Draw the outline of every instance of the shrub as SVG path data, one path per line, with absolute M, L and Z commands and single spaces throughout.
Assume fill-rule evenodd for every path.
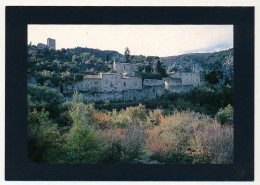
M 163 124 L 155 128 L 160 133 L 160 137 L 165 145 L 169 147 L 172 151 L 178 154 L 185 155 L 185 160 L 190 160 L 190 156 L 193 160 L 192 163 L 233 163 L 233 130 L 232 126 L 228 126 L 222 127 L 217 120 L 213 119 L 209 116 L 193 112 L 183 112 L 176 112 L 165 120 Z M 169 160 L 169 155 L 165 161 Z M 169 161 L 174 161 L 173 159 Z
M 125 147 L 124 140 L 124 133 L 119 129 L 110 129 L 106 130 L 103 130 L 101 136 L 103 141 L 104 140 L 105 141 L 107 146 L 102 158 L 102 162 L 105 163 L 117 163 L 124 162 L 125 159 L 124 158 Z
M 84 74 L 75 74 L 74 77 L 74 82 L 76 82 L 82 80 L 84 76 Z
M 226 106 L 223 110 L 222 108 L 217 112 L 216 117 L 219 122 L 221 122 L 221 124 L 233 123 L 233 119 L 234 111 L 232 106 L 230 105 Z
M 109 113 L 104 113 L 94 112 L 93 116 L 94 118 L 95 126 L 96 124 L 97 128 L 102 129 L 109 128 L 111 125 L 111 121 L 112 119 L 110 111 Z
M 42 86 L 37 86 L 28 84 L 28 96 L 27 94 L 28 109 L 32 109 L 35 108 L 39 111 L 43 109 L 43 108 L 50 112 L 52 117 L 53 117 L 57 116 L 58 112 L 57 106 L 60 102 L 60 101 L 63 96 L 55 90 L 48 87 Z
M 172 148 L 167 145 L 166 144 L 163 140 L 161 136 L 160 135 L 160 130 L 158 129 L 154 129 L 150 130 L 146 130 L 147 137 L 146 138 L 146 145 L 150 152 L 151 151 L 153 153 L 158 154 L 163 156 L 169 154 L 171 152 Z
M 149 111 L 149 116 L 147 118 L 147 127 L 151 127 L 156 126 L 160 124 L 161 119 L 163 119 L 162 112 L 160 109 L 156 109 L 152 111 Z
M 144 105 L 140 104 L 136 107 L 127 107 L 125 111 L 125 114 L 129 116 L 131 120 L 133 120 L 135 122 L 140 120 L 141 121 L 145 121 L 146 119 L 146 109 Z
M 119 112 L 118 112 L 114 109 L 112 112 L 112 123 L 115 127 L 124 128 L 128 125 L 133 123 L 138 122 L 142 124 L 145 123 L 145 122 L 147 118 L 146 113 L 146 109 L 144 105 L 140 104 L 138 106 L 134 107 L 127 107 L 126 110 L 122 110 Z
M 128 161 L 132 161 L 131 160 L 140 158 L 140 157 L 143 153 L 145 149 L 145 131 L 143 127 L 138 123 L 136 123 L 127 126 L 125 132 L 125 156 Z

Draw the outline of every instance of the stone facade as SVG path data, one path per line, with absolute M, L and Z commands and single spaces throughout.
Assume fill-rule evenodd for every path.
M 182 72 L 184 73 L 176 73 L 170 74 L 170 78 L 175 79 L 181 79 L 181 84 L 184 85 L 193 85 L 193 87 L 203 86 L 203 82 L 202 78 L 201 73 L 188 73 Z
M 121 91 L 105 92 L 94 92 L 96 93 L 87 92 L 83 93 L 83 100 L 86 101 L 95 101 L 93 102 L 99 101 L 103 101 L 107 100 L 114 101 L 131 101 L 152 100 L 157 98 L 168 92 L 164 89 L 157 87 L 150 87 L 152 88 L 142 89 L 133 89 Z M 71 100 L 72 100 L 73 94 L 74 93 L 70 93 L 67 97 L 66 95 L 66 99 Z
M 53 48 L 56 49 L 56 40 L 54 39 L 48 38 L 47 41 L 47 45 L 49 48 Z
M 164 78 L 165 84 L 165 88 L 168 89 L 173 86 L 177 86 L 182 85 L 182 79 L 180 78 Z
M 125 76 L 129 76 L 134 77 L 135 75 L 135 71 L 136 73 L 137 69 L 135 65 L 130 63 L 116 63 L 114 60 L 113 68 L 116 73 L 119 73 L 124 75 Z
M 116 73 L 100 73 L 97 75 L 88 75 L 84 76 L 84 79 L 69 86 L 67 88 L 65 91 L 69 92 L 72 91 L 86 91 L 105 92 L 111 92 L 116 91 L 120 92 L 125 90 L 136 89 L 142 89 L 142 79 L 134 76 L 135 74 L 135 68 L 133 64 L 127 63 L 117 63 L 117 65 L 114 61 L 114 66 L 113 66 Z
M 146 86 L 152 87 L 157 86 L 164 86 L 165 84 L 165 80 L 163 79 L 164 80 L 150 79 L 144 79 L 143 81 L 143 85 Z
M 129 63 L 114 63 L 114 69 L 116 73 L 100 73 L 97 75 L 86 75 L 83 80 L 77 82 L 65 88 L 64 92 L 83 91 L 83 97 L 84 101 L 103 101 L 107 100 L 116 101 L 124 101 L 147 100 L 151 100 L 161 96 L 168 93 L 176 92 L 180 93 L 189 91 L 196 87 L 203 85 L 203 79 L 200 73 L 175 73 L 171 74 L 166 78 L 161 79 L 163 80 L 153 79 L 146 79 L 142 80 L 141 78 L 133 76 L 136 69 L 134 65 Z
M 77 82 L 67 87 L 67 91 L 88 91 L 105 92 L 120 91 L 132 89 L 142 89 L 142 79 L 137 77 L 129 77 L 116 73 L 101 73 L 98 75 L 89 75 L 85 76 L 83 80 Z

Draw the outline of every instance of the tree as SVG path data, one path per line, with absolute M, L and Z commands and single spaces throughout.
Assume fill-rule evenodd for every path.
M 145 71 L 149 73 L 153 70 L 152 69 L 151 65 L 147 65 L 146 67 L 145 65 Z
M 78 97 L 80 94 L 74 94 L 75 99 L 72 107 L 69 113 L 73 121 L 73 125 L 68 134 L 67 139 L 67 153 L 68 159 L 67 157 L 68 162 L 75 163 L 97 163 L 101 159 L 103 154 L 105 150 L 105 146 L 101 139 L 99 132 L 95 128 L 89 117 L 91 111 L 89 106 L 84 104 L 81 100 L 82 98 Z
M 221 72 L 218 70 L 206 70 L 205 72 L 204 70 L 205 76 L 205 80 L 211 84 L 215 84 L 219 83 L 219 80 L 223 78 L 223 76 L 222 72 Z
M 220 109 L 219 110 L 216 115 L 217 120 L 223 124 L 233 123 L 233 119 L 234 111 L 232 106 L 231 105 L 227 105 L 223 110 L 222 108 Z
M 43 110 L 39 113 L 35 108 L 32 112 L 28 110 L 28 154 L 29 160 L 32 162 L 51 163 L 58 163 L 62 154 L 62 138 L 60 137 L 60 133 L 57 127 L 57 124 L 53 124 L 51 120 L 48 118 L 49 114 Z
M 157 61 L 156 69 L 158 72 L 159 73 L 160 73 L 162 77 L 166 77 L 166 71 L 162 66 L 160 60 Z
M 28 96 L 27 94 L 28 109 L 32 109 L 35 108 L 38 110 L 42 110 L 43 108 L 51 112 L 51 116 L 54 116 L 57 111 L 57 106 L 60 102 L 60 101 L 63 96 L 54 89 L 49 88 L 44 86 L 37 86 L 28 84 Z
M 110 59 L 110 58 L 109 54 L 106 54 L 105 57 L 105 61 L 107 61 L 107 63 Z
M 126 47 L 124 53 L 125 60 L 128 64 L 130 61 L 130 51 L 128 47 Z
M 63 84 L 61 80 L 59 84 L 60 92 L 61 93 L 63 93 Z

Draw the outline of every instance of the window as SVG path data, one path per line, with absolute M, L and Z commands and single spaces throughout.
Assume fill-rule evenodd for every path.
M 124 86 L 126 86 L 126 82 L 124 82 Z
M 98 85 L 98 82 L 94 82 L 94 85 Z
M 134 82 L 134 86 L 137 86 L 137 82 Z

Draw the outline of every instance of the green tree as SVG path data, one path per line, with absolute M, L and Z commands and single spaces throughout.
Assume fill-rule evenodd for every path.
M 42 110 L 43 108 L 50 112 L 52 117 L 58 114 L 57 109 L 58 104 L 59 104 L 61 99 L 63 96 L 54 89 L 49 88 L 44 86 L 37 86 L 28 84 L 28 92 L 27 96 L 28 108 L 29 109 L 33 110 L 31 109 L 35 108 L 38 110 Z
M 149 73 L 152 72 L 152 68 L 151 65 L 146 65 L 145 67 L 145 71 Z
M 219 122 L 221 122 L 221 124 L 232 123 L 233 123 L 233 119 L 234 111 L 232 106 L 230 105 L 226 106 L 223 110 L 222 108 L 217 112 L 216 117 Z
M 162 77 L 166 77 L 166 71 L 162 66 L 160 60 L 157 61 L 156 69 L 158 72 L 159 73 L 160 73 Z
M 124 53 L 125 60 L 128 64 L 130 61 L 130 51 L 128 47 L 126 47 Z
M 28 153 L 29 161 L 33 162 L 50 163 L 56 163 L 60 162 L 60 158 L 62 154 L 62 144 L 63 142 L 56 124 L 52 124 L 54 123 L 48 118 L 48 112 L 44 112 L 44 109 L 42 112 L 38 112 L 35 108 L 32 112 L 28 110 Z
M 215 70 L 206 70 L 205 72 L 204 70 L 205 76 L 205 80 L 209 82 L 211 84 L 215 84 L 219 83 L 219 80 L 223 78 L 223 74 L 219 71 Z
M 60 93 L 63 93 L 63 83 L 60 81 L 59 85 Z
M 86 105 L 82 102 L 79 94 L 74 95 L 75 100 L 74 101 L 73 106 L 69 113 L 73 121 L 72 127 L 70 130 L 66 139 L 67 143 L 67 158 L 68 162 L 73 163 L 96 163 L 100 161 L 105 150 L 105 145 L 101 139 L 99 132 L 95 128 L 89 117 L 92 111 L 90 107 Z
M 110 58 L 109 54 L 105 54 L 105 61 L 109 62 L 108 61 L 110 60 Z

